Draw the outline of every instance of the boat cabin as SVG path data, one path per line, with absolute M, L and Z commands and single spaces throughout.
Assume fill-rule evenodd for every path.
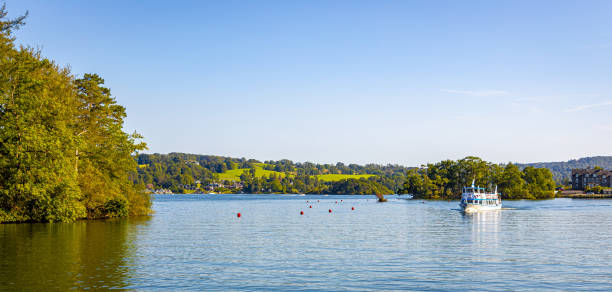
M 500 203 L 499 196 L 496 188 L 495 192 L 487 192 L 487 188 L 479 187 L 472 186 L 470 187 L 464 187 L 462 196 L 461 203 L 466 204 L 491 205 L 496 205 Z

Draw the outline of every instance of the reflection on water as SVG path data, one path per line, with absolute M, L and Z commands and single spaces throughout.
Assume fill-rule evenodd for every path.
M 481 246 L 485 245 L 490 248 L 499 246 L 499 237 L 501 217 L 503 213 L 502 210 L 489 210 L 491 211 L 486 211 L 471 213 L 462 213 L 466 220 L 471 221 L 471 239 L 474 244 Z
M 127 260 L 133 251 L 133 246 L 129 240 L 129 226 L 146 223 L 147 217 L 137 219 L 123 220 L 107 220 L 79 221 L 74 223 L 60 224 L 8 224 L 0 225 L 0 275 L 0 287 L 18 291 L 28 286 L 28 290 L 62 290 L 91 288 L 96 289 L 121 288 L 127 286 L 126 279 L 129 272 Z

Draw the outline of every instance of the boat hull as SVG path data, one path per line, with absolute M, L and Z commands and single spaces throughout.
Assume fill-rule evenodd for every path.
M 470 213 L 483 211 L 500 210 L 501 210 L 501 204 L 495 205 L 485 205 L 466 203 L 468 204 L 460 204 L 460 206 L 463 212 Z

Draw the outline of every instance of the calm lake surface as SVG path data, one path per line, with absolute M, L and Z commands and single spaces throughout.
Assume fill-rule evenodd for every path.
M 612 200 L 582 200 L 560 199 L 544 201 L 504 201 L 505 210 L 466 215 L 458 211 L 457 202 L 409 200 L 391 196 L 388 203 L 376 203 L 372 196 L 203 195 L 157 195 L 154 202 L 155 216 L 120 220 L 81 221 L 69 224 L 0 224 L 0 290 L 77 290 L 92 289 L 159 290 L 398 290 L 463 290 L 470 289 L 493 290 L 612 290 Z

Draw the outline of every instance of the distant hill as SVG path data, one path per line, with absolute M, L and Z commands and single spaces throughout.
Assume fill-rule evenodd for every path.
M 140 154 L 134 157 L 138 165 L 137 172 L 132 176 L 134 183 L 153 190 L 169 190 L 175 193 L 210 192 L 278 193 L 322 193 L 345 194 L 371 194 L 378 193 L 389 194 L 397 191 L 403 186 L 408 168 L 400 165 L 387 165 L 369 164 L 363 165 L 338 163 L 334 164 L 319 164 L 307 162 L 294 162 L 286 159 L 277 161 L 266 161 L 262 162 L 254 159 L 238 158 L 180 153 L 171 153 L 167 154 Z
M 571 180 L 571 173 L 572 169 L 577 168 L 591 168 L 597 166 L 599 166 L 605 169 L 612 169 L 612 156 L 596 156 L 594 157 L 588 157 L 582 158 L 575 160 L 571 160 L 563 162 L 540 162 L 536 163 L 516 164 L 522 169 L 528 166 L 539 168 L 546 168 L 550 169 L 553 174 L 553 177 L 557 183 L 561 183 L 565 180 Z
M 270 184 L 275 180 L 279 181 L 283 192 L 312 193 L 322 193 L 326 192 L 345 193 L 356 192 L 355 187 L 370 191 L 369 186 L 341 184 L 341 180 L 352 179 L 358 180 L 363 179 L 369 182 L 379 184 L 393 192 L 397 192 L 404 184 L 408 167 L 397 165 L 384 165 L 370 164 L 364 165 L 337 163 L 333 164 L 320 164 L 305 162 L 293 162 L 289 160 L 269 161 L 262 162 L 254 159 L 236 158 L 207 155 L 200 155 L 180 153 L 170 153 L 168 154 L 139 154 L 135 158 L 139 166 L 136 174 L 133 178 L 134 182 L 146 186 L 150 185 L 155 189 L 169 189 L 175 192 L 195 191 L 217 183 L 225 182 L 233 186 L 243 184 L 242 191 L 256 192 L 250 189 L 246 190 L 245 182 L 259 181 L 261 185 L 260 189 L 273 189 Z M 570 180 L 572 168 L 585 168 L 599 166 L 603 168 L 612 170 L 612 156 L 595 156 L 560 162 L 516 163 L 521 170 L 528 166 L 550 169 L 557 184 Z

